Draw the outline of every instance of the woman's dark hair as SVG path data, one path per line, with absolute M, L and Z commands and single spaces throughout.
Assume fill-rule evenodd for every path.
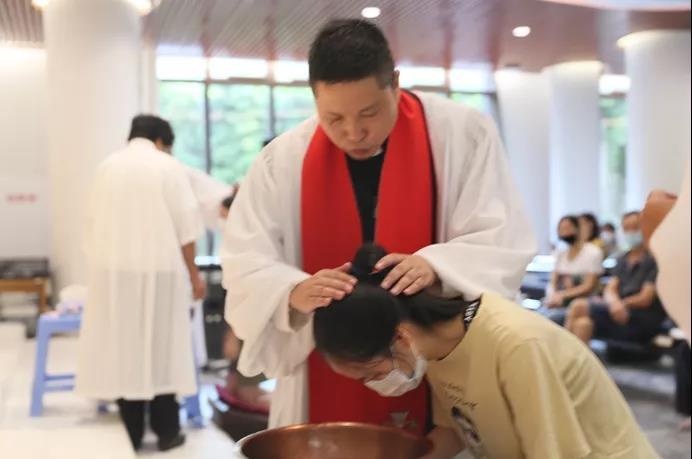
M 573 215 L 566 215 L 561 218 L 558 223 L 558 229 L 560 225 L 561 225 L 563 221 L 568 221 L 574 225 L 575 229 L 579 230 L 579 221 L 577 216 Z
M 353 292 L 342 300 L 333 302 L 328 306 L 317 310 L 314 315 L 313 328 L 316 347 L 318 351 L 334 359 L 342 361 L 366 362 L 375 357 L 389 355 L 391 345 L 396 335 L 398 325 L 406 320 L 424 329 L 430 329 L 436 324 L 451 320 L 463 313 L 468 303 L 461 298 L 445 299 L 434 296 L 424 291 L 411 296 L 396 296 L 379 286 L 389 270 L 373 272 L 374 266 L 386 253 L 383 248 L 372 244 L 367 244 L 360 248 L 354 258 L 351 273 L 359 280 Z
M 394 72 L 394 63 L 387 40 L 381 30 L 373 23 L 358 19 L 344 19 L 329 21 L 318 33 L 311 46 L 309 53 L 309 80 L 312 87 L 318 82 L 333 83 L 351 82 L 374 76 L 382 88 L 392 84 Z
M 164 146 L 172 146 L 175 138 L 173 131 L 169 122 L 159 117 L 152 115 L 145 115 L 141 114 L 133 118 L 129 135 L 128 140 L 136 138 L 145 138 L 153 142 L 161 140 Z
M 582 219 L 589 222 L 591 226 L 591 229 L 587 241 L 592 241 L 599 237 L 600 231 L 600 226 L 597 219 L 595 215 L 591 213 L 584 213 L 579 217 Z
M 612 232 L 616 232 L 616 228 L 613 223 L 607 222 L 603 224 L 601 228 L 601 231 L 608 230 Z

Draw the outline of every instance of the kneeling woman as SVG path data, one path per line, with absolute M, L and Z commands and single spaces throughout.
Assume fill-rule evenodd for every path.
M 360 280 L 351 295 L 315 312 L 313 327 L 316 346 L 337 373 L 361 381 L 382 395 L 396 396 L 417 387 L 425 375 L 432 389 L 434 430 L 429 434 L 436 447 L 429 458 L 451 458 L 465 446 L 478 458 L 648 458 L 658 457 L 639 428 L 622 395 L 592 352 L 571 334 L 542 317 L 491 293 L 471 302 L 460 299 L 441 299 L 424 292 L 410 297 L 393 295 L 379 286 L 386 272 L 372 273 L 374 264 L 385 253 L 377 247 L 365 246 L 357 254 L 352 271 Z

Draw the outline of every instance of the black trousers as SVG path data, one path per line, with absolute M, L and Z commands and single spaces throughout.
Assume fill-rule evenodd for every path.
M 145 429 L 145 416 L 148 407 L 149 415 L 149 422 L 152 430 L 158 436 L 159 440 L 165 441 L 174 438 L 180 432 L 179 405 L 174 394 L 157 395 L 152 401 L 118 399 L 117 402 L 119 409 L 120 416 L 125 426 L 133 446 L 136 450 L 140 448 Z
M 676 385 L 675 406 L 678 413 L 690 416 L 692 409 L 692 405 L 690 397 L 691 385 L 691 378 L 690 347 L 686 342 L 680 342 L 677 346 L 675 357 L 675 371 Z

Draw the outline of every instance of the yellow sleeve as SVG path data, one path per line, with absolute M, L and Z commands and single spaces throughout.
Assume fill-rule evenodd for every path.
M 591 450 L 580 424 L 572 401 L 561 377 L 550 358 L 550 351 L 545 344 L 537 341 L 528 341 L 513 349 L 501 362 L 499 370 L 501 387 L 507 404 L 513 414 L 514 428 L 519 439 L 524 457 L 539 459 L 551 458 L 558 459 L 578 459 L 588 456 Z

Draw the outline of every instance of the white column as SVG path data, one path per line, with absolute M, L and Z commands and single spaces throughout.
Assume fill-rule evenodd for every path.
M 495 73 L 495 78 L 504 139 L 513 176 L 522 195 L 525 206 L 538 240 L 539 253 L 549 253 L 552 233 L 549 217 L 550 208 L 549 177 L 549 124 L 547 82 L 542 74 L 521 72 L 516 70 L 502 70 Z
M 124 0 L 53 0 L 46 6 L 43 16 L 46 54 L 49 147 L 53 221 L 53 255 L 51 260 L 56 276 L 58 288 L 67 284 L 85 282 L 86 267 L 82 246 L 88 191 L 95 167 L 109 154 L 125 145 L 130 122 L 139 105 L 139 75 L 140 19 L 134 7 Z
M 560 218 L 566 214 L 590 211 L 598 213 L 600 206 L 599 179 L 600 133 L 599 82 L 602 66 L 600 62 L 571 62 L 553 66 L 546 69 L 549 90 L 550 136 L 550 193 L 551 197 L 550 216 L 551 228 L 554 228 Z M 533 116 L 530 110 L 525 116 Z
M 139 109 L 140 113 L 155 114 L 159 114 L 159 82 L 156 73 L 156 45 L 148 41 L 142 48 L 140 55 L 140 102 Z
M 631 209 L 640 209 L 651 189 L 661 188 L 677 192 L 681 184 L 686 163 L 690 158 L 690 31 L 646 31 L 627 36 L 621 42 L 625 49 L 627 75 L 631 78 L 631 87 L 627 98 L 628 132 L 628 143 L 626 177 L 627 206 Z

